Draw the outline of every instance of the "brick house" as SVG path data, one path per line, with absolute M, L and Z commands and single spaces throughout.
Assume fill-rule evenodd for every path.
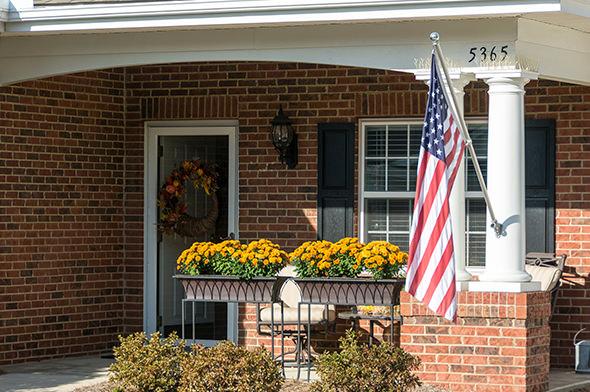
M 118 335 L 140 330 L 178 330 L 179 288 L 168 278 L 174 271 L 176 254 L 191 242 L 177 237 L 157 237 L 155 196 L 163 178 L 181 159 L 203 157 L 220 165 L 225 174 L 217 236 L 233 234 L 246 241 L 267 237 L 291 250 L 305 240 L 347 235 L 359 236 L 362 240 L 385 239 L 407 247 L 417 153 L 427 89 L 421 64 L 430 55 L 429 31 L 440 31 L 444 50 L 453 65 L 453 89 L 464 98 L 464 112 L 493 195 L 513 194 L 527 202 L 508 240 L 494 240 L 487 229 L 485 206 L 471 166 L 467 163 L 453 209 L 453 222 L 466 232 L 455 246 L 465 250 L 457 265 L 461 281 L 491 273 L 494 290 L 470 290 L 466 283 L 461 298 L 460 326 L 448 326 L 405 298 L 401 344 L 423 358 L 423 379 L 467 391 L 476 383 L 544 390 L 550 353 L 551 366 L 567 367 L 573 364 L 572 336 L 590 321 L 589 283 L 590 261 L 588 163 L 585 152 L 590 148 L 590 93 L 588 4 L 564 1 L 533 1 L 524 6 L 516 1 L 397 2 L 329 1 L 256 2 L 202 1 L 149 2 L 51 0 L 3 1 L 0 10 L 0 108 L 0 364 L 109 351 Z M 203 341 L 233 339 L 250 346 L 269 342 L 256 334 L 252 306 L 215 305 L 202 309 Z M 567 253 L 565 274 L 551 321 L 548 296 L 528 289 L 523 279 L 513 279 L 523 267 L 519 254 L 526 251 Z M 270 123 L 281 105 L 291 120 L 298 137 L 298 164 L 292 170 L 280 163 L 270 139 Z M 344 173 L 346 182 L 335 199 L 318 180 L 319 176 L 337 178 Z M 341 173 L 318 159 L 320 155 L 342 160 Z M 195 215 L 206 209 L 208 198 L 194 194 Z M 515 166 L 504 168 L 504 159 L 524 167 L 524 185 Z M 355 141 L 341 149 L 339 134 Z

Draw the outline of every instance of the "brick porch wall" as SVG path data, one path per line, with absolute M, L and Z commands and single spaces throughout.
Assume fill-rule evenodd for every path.
M 550 297 L 548 293 L 539 292 L 529 293 L 488 293 L 460 292 L 458 299 L 459 305 L 457 323 L 452 323 L 437 316 L 406 293 L 402 293 L 401 313 L 404 317 L 401 346 L 407 351 L 421 358 L 422 362 L 418 375 L 425 383 L 440 386 L 453 391 L 481 391 L 542 392 L 548 390 L 550 330 L 548 320 L 550 313 Z
M 0 88 L 0 364 L 67 355 L 106 351 L 114 343 L 123 323 L 123 275 L 124 245 L 123 225 L 124 125 L 124 76 L 122 70 L 108 70 L 56 77 Z
M 15 161 L 0 168 L 0 231 L 22 238 L 11 240 L 0 236 L 0 295 L 8 300 L 0 302 L 0 342 L 9 352 L 21 350 L 6 339 L 52 348 L 61 347 L 53 338 L 44 338 L 40 319 L 34 319 L 29 309 L 45 289 L 51 296 L 67 288 L 73 299 L 47 302 L 48 311 L 57 314 L 86 294 L 77 292 L 77 283 L 64 283 L 61 290 L 49 286 L 13 297 L 17 290 L 29 290 L 20 274 L 19 264 L 40 258 L 96 260 L 88 257 L 66 256 L 59 250 L 40 251 L 29 249 L 30 226 L 8 226 L 14 219 L 23 219 L 12 207 L 13 194 L 6 192 L 34 190 L 44 182 L 35 178 L 27 185 L 19 176 L 38 165 L 36 156 L 16 155 L 36 145 L 48 150 L 67 169 L 71 159 L 62 152 L 72 141 L 64 136 L 38 137 L 41 132 L 82 129 L 82 140 L 76 142 L 94 148 L 82 154 L 99 157 L 80 166 L 88 175 L 82 179 L 71 180 L 70 172 L 42 172 L 56 178 L 59 184 L 106 182 L 114 188 L 106 193 L 84 194 L 77 203 L 87 203 L 98 211 L 82 218 L 91 220 L 97 229 L 80 241 L 86 249 L 98 250 L 92 255 L 98 262 L 88 261 L 88 267 L 110 275 L 99 278 L 118 300 L 96 292 L 88 297 L 106 298 L 102 310 L 117 302 L 124 309 L 100 319 L 96 324 L 120 325 L 118 331 L 129 332 L 142 328 L 143 291 L 143 149 L 144 120 L 239 120 L 240 236 L 245 241 L 265 236 L 291 249 L 305 240 L 316 238 L 316 132 L 318 122 L 358 122 L 362 117 L 422 118 L 426 87 L 411 75 L 369 69 L 294 63 L 238 63 L 238 61 L 129 67 L 121 70 L 65 76 L 24 83 L 0 89 L 0 154 Z M 572 360 L 571 337 L 590 320 L 590 161 L 585 155 L 590 150 L 590 88 L 540 80 L 527 85 L 526 117 L 557 120 L 557 251 L 568 253 L 567 274 L 553 321 L 552 358 L 556 364 L 568 365 Z M 280 103 L 293 122 L 299 137 L 299 167 L 292 171 L 277 163 L 277 154 L 269 140 L 269 124 Z M 466 112 L 468 116 L 486 116 L 487 88 L 483 83 L 473 83 L 467 89 Z M 70 274 L 73 280 L 85 271 L 81 266 L 64 272 L 54 269 L 32 271 L 34 277 L 55 282 Z M 34 213 L 38 220 L 64 219 L 75 221 L 79 210 L 62 211 L 63 218 L 54 218 L 53 203 Z M 42 230 L 67 240 L 69 233 L 59 224 Z M 52 203 L 39 195 L 19 196 L 23 203 Z M 95 169 L 89 163 L 112 163 L 117 169 Z M 44 354 L 27 351 L 20 358 L 35 358 Z M 120 150 L 100 150 L 101 144 L 111 143 Z M 71 203 L 74 196 L 62 194 L 63 204 Z M 84 352 L 88 350 L 74 346 L 67 353 Z M 107 205 L 116 213 L 103 214 Z

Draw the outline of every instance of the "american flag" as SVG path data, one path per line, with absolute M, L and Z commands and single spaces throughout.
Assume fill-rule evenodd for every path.
M 453 238 L 449 207 L 449 196 L 463 156 L 465 145 L 456 121 L 449 107 L 440 76 L 436 66 L 436 57 L 433 52 L 427 110 L 424 121 L 418 165 L 415 201 L 410 237 L 409 256 L 406 281 L 406 290 L 438 315 L 454 321 L 457 313 Z

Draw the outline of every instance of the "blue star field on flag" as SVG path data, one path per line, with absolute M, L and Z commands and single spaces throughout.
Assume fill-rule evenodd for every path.
M 447 117 L 447 112 L 449 108 L 443 90 L 436 66 L 435 62 L 436 60 L 433 53 L 432 60 L 431 79 L 428 100 L 427 110 L 424 122 L 422 140 L 422 146 L 431 154 L 437 158 L 443 160 L 445 159 L 444 138 L 445 127 L 444 122 Z

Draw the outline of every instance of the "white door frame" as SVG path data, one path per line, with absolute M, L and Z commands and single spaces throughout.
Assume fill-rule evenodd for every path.
M 158 210 L 156 205 L 157 193 L 159 187 L 158 170 L 158 136 L 178 136 L 225 135 L 229 136 L 228 155 L 229 168 L 228 179 L 228 231 L 234 233 L 238 239 L 238 156 L 237 152 L 238 138 L 238 121 L 158 121 L 145 123 L 144 138 L 144 286 L 144 307 L 143 328 L 146 333 L 151 333 L 157 330 L 157 279 L 157 232 Z M 237 343 L 238 308 L 237 304 L 228 304 L 228 322 L 227 339 Z M 199 342 L 207 345 L 215 342 L 201 341 Z

